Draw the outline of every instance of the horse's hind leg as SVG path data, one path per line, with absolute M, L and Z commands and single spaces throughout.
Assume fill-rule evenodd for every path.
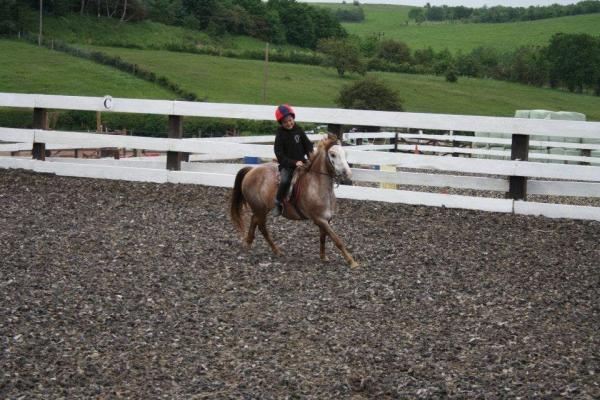
M 266 216 L 265 216 L 258 221 L 258 227 L 263 236 L 271 248 L 274 253 L 279 256 L 283 254 L 282 253 L 278 246 L 274 243 L 270 234 L 266 226 Z
M 255 231 L 259 221 L 259 219 L 254 213 L 251 218 L 250 224 L 245 241 L 245 248 L 249 250 L 255 238 Z
M 319 226 L 320 234 L 320 259 L 325 262 L 329 260 L 328 259 L 325 253 L 325 246 L 326 242 L 327 232 L 324 228 Z

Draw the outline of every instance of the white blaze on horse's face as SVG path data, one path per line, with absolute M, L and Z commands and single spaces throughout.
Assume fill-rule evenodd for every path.
M 332 145 L 328 151 L 328 156 L 335 171 L 336 176 L 344 177 L 350 179 L 352 175 L 350 168 L 346 160 L 345 153 L 341 145 Z

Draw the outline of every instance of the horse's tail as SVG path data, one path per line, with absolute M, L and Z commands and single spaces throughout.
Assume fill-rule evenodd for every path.
M 235 179 L 235 183 L 233 188 L 233 192 L 231 197 L 230 210 L 230 216 L 232 221 L 234 225 L 239 231 L 243 233 L 244 229 L 244 222 L 241 214 L 242 208 L 246 201 L 242 192 L 242 182 L 247 173 L 253 168 L 251 167 L 245 167 L 238 171 Z

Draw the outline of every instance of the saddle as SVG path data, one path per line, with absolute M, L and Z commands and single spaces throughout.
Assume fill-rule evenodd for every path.
M 294 171 L 293 175 L 288 188 L 282 202 L 283 208 L 283 212 L 284 216 L 289 217 L 294 217 L 293 214 L 294 212 L 301 219 L 308 219 L 299 209 L 296 204 L 297 201 L 300 195 L 300 192 L 298 182 L 301 176 L 305 174 L 307 170 L 306 166 L 302 167 L 297 167 Z M 293 210 L 293 213 L 289 211 Z

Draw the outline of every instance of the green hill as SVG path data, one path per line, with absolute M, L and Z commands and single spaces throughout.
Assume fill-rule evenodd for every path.
M 426 23 L 419 25 L 408 21 L 408 13 L 413 6 L 362 4 L 366 19 L 359 23 L 342 23 L 343 27 L 350 33 L 363 37 L 376 36 L 381 38 L 401 40 L 405 42 L 413 49 L 425 48 L 429 46 L 437 50 L 448 49 L 453 52 L 460 50 L 466 52 L 480 46 L 489 46 L 504 50 L 511 50 L 523 45 L 544 45 L 554 33 L 585 33 L 593 35 L 600 35 L 600 14 L 591 14 L 523 22 L 496 24 L 470 23 Z M 225 35 L 219 38 L 211 37 L 204 32 L 147 21 L 121 23 L 117 20 L 103 17 L 99 18 L 76 14 L 58 17 L 44 16 L 44 34 L 46 38 L 57 39 L 71 43 L 105 46 L 112 46 L 163 49 L 168 45 L 218 48 L 238 50 L 263 50 L 265 42 L 250 37 Z M 36 12 L 26 11 L 25 16 L 27 30 L 36 34 L 39 25 Z M 351 4 L 317 4 L 318 6 L 332 9 L 357 7 Z M 271 46 L 272 49 L 306 51 L 293 46 Z
M 184 89 L 195 93 L 201 98 L 205 97 L 212 102 L 221 102 L 259 104 L 277 104 L 285 102 L 303 106 L 336 107 L 335 100 L 342 86 L 353 81 L 357 76 L 341 79 L 334 70 L 321 67 L 280 63 L 270 63 L 266 102 L 263 98 L 264 63 L 259 61 L 234 59 L 210 56 L 156 51 L 115 48 L 89 47 L 140 65 L 157 74 L 163 75 L 177 83 Z M 443 77 L 388 73 L 373 73 L 399 92 L 404 101 L 406 111 L 461 114 L 511 116 L 516 109 L 543 108 L 553 110 L 565 110 L 583 112 L 589 119 L 600 120 L 600 97 L 596 97 L 493 80 L 461 78 L 454 84 L 446 82 Z
M 266 101 L 263 102 L 264 62 L 160 51 L 87 46 L 91 49 L 98 50 L 136 64 L 159 75 L 165 76 L 183 88 L 213 102 L 222 102 L 256 104 L 275 104 L 286 102 L 301 106 L 336 107 L 335 100 L 342 86 L 353 81 L 357 76 L 340 79 L 334 69 L 270 62 Z M 407 111 L 441 113 L 512 116 L 516 109 L 542 108 L 583 112 L 591 120 L 600 120 L 600 97 L 596 97 L 491 80 L 460 78 L 457 84 L 448 83 L 441 77 L 386 73 L 375 73 L 400 93 Z M 0 39 L 0 52 L 12 56 L 0 58 L 0 92 L 12 92 L 101 96 L 107 94 L 118 97 L 166 99 L 177 97 L 158 86 L 117 70 L 26 43 Z
M 600 35 L 600 14 L 591 14 L 523 22 L 495 24 L 473 23 L 425 23 L 417 26 L 414 22 L 408 23 L 408 12 L 412 7 L 406 6 L 362 4 L 366 19 L 359 23 L 342 23 L 343 27 L 350 33 L 363 37 L 378 35 L 386 39 L 404 40 L 413 50 L 430 46 L 436 50 L 442 50 L 446 48 L 453 52 L 460 50 L 466 52 L 480 46 L 494 47 L 503 50 L 511 50 L 524 45 L 545 45 L 553 34 L 558 32 L 569 33 L 586 33 L 592 35 Z M 320 4 L 320 6 L 335 9 L 341 7 L 356 7 L 352 5 L 344 5 Z

